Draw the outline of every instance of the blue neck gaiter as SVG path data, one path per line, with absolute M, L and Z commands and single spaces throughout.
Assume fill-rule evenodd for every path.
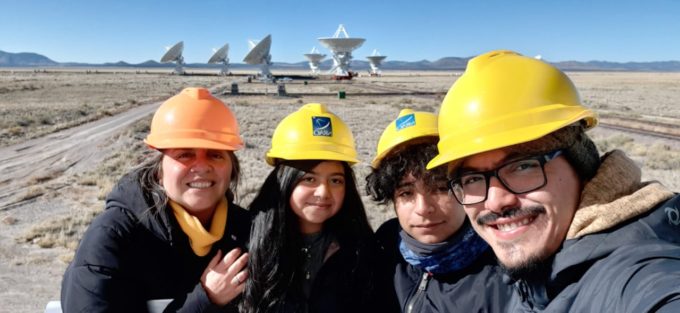
M 402 255 L 409 264 L 426 271 L 435 274 L 444 274 L 460 270 L 465 268 L 472 264 L 477 258 L 489 248 L 488 244 L 480 237 L 476 234 L 467 219 L 462 226 L 455 234 L 445 241 L 437 244 L 425 244 L 418 241 L 412 237 L 403 230 L 400 231 L 400 239 L 399 248 Z

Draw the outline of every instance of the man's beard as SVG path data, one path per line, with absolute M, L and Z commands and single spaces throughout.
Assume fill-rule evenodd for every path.
M 513 267 L 508 267 L 498 260 L 504 272 L 514 280 L 540 281 L 544 281 L 549 277 L 552 266 L 553 257 L 549 257 L 534 255 L 525 260 Z
M 498 260 L 505 273 L 515 280 L 522 279 L 526 280 L 539 279 L 544 279 L 549 272 L 552 264 L 552 256 L 540 254 L 526 256 L 526 259 L 511 267 L 505 265 Z M 518 207 L 504 210 L 500 213 L 491 212 L 477 218 L 476 221 L 478 225 L 482 226 L 495 221 L 500 218 L 507 218 L 521 216 L 536 216 L 547 213 L 545 209 L 542 205 L 536 205 L 523 208 Z M 510 243 L 503 248 L 508 249 L 512 249 L 514 244 Z

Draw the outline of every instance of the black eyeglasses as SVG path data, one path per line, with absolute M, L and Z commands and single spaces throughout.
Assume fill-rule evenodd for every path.
M 482 172 L 473 172 L 463 173 L 448 182 L 448 186 L 459 203 L 463 205 L 469 205 L 484 202 L 487 198 L 490 179 L 492 176 L 497 178 L 506 189 L 515 194 L 521 194 L 536 190 L 543 187 L 548 182 L 544 170 L 544 165 L 558 156 L 562 154 L 562 150 L 556 150 L 543 155 L 535 156 L 509 162 L 500 166 L 496 169 Z

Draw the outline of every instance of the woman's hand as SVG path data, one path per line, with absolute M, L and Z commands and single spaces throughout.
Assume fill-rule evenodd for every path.
M 235 248 L 228 253 L 222 258 L 222 253 L 220 250 L 211 261 L 201 276 L 201 283 L 211 301 L 216 305 L 223 306 L 230 302 L 242 292 L 244 288 L 244 283 L 248 276 L 246 267 L 247 263 L 248 253 L 241 254 L 241 249 Z

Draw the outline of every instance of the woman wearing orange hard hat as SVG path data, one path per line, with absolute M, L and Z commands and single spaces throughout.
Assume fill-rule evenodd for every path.
M 64 312 L 146 312 L 148 301 L 155 299 L 170 299 L 169 307 L 178 311 L 204 312 L 219 309 L 236 309 L 234 299 L 242 292 L 246 278 L 247 253 L 242 253 L 250 231 L 250 215 L 243 209 L 233 203 L 234 192 L 239 175 L 239 163 L 233 152 L 243 147 L 237 122 L 232 112 L 226 105 L 203 88 L 187 88 L 162 104 L 154 115 L 149 133 L 144 141 L 152 150 L 152 157 L 124 176 L 107 197 L 105 210 L 94 220 L 82 238 L 73 261 L 66 271 L 62 284 L 61 304 Z
M 379 312 L 369 305 L 373 299 L 371 256 L 373 235 L 357 189 L 351 165 L 358 162 L 353 136 L 346 124 L 322 104 L 311 103 L 290 114 L 280 122 L 273 133 L 271 147 L 264 158 L 273 168 L 249 207 L 254 216 L 249 247 L 249 276 L 243 296 L 241 312 Z

